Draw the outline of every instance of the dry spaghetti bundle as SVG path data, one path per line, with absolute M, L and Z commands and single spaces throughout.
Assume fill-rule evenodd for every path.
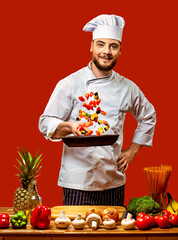
M 162 165 L 158 167 L 146 167 L 145 166 L 144 171 L 148 185 L 149 189 L 150 192 L 155 193 L 159 193 L 166 192 L 166 190 L 168 182 L 172 169 L 172 167 L 167 165 Z

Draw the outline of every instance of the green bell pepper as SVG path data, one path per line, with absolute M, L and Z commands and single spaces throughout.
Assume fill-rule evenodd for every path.
M 15 228 L 19 228 L 17 229 L 24 228 L 25 228 L 27 224 L 27 218 L 24 212 L 23 211 L 19 211 L 18 213 L 14 215 L 11 219 L 12 227 Z

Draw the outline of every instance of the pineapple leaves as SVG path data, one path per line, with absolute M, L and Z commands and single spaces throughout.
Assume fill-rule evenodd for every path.
M 21 170 L 16 166 L 15 166 L 20 172 L 21 174 Z M 18 173 L 17 175 L 19 175 Z
M 23 149 L 18 148 L 18 151 L 17 151 L 20 157 L 20 159 L 15 158 L 19 164 L 19 167 L 15 166 L 20 172 L 20 176 L 18 173 L 17 176 L 18 176 L 22 179 L 23 177 L 23 181 L 28 181 L 35 177 L 36 173 L 41 169 L 42 165 L 40 167 L 40 164 L 42 160 L 41 158 L 42 154 L 41 153 L 38 157 L 38 153 L 39 149 L 36 153 L 34 157 L 23 147 Z

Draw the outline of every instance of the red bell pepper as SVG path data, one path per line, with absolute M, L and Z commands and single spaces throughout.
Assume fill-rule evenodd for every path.
M 89 98 L 89 93 L 86 93 L 85 96 L 88 101 Z
M 96 101 L 96 105 L 99 105 L 101 101 L 101 99 L 97 99 Z
M 83 102 L 85 101 L 85 98 L 83 96 L 79 96 L 78 99 Z
M 88 136 L 92 134 L 94 132 L 92 130 L 88 130 L 88 133 L 87 131 L 86 136 Z
M 0 228 L 8 228 L 9 226 L 9 222 L 10 216 L 9 215 L 4 213 L 0 213 Z
M 78 125 L 76 129 L 79 131 L 83 130 L 83 124 L 79 124 L 81 125 Z
M 93 92 L 90 92 L 90 97 L 91 97 L 95 94 Z
M 102 116 L 103 115 L 104 115 L 108 114 L 104 111 L 101 111 Z
M 96 131 L 96 135 L 99 136 L 100 136 L 100 133 L 97 129 Z
M 47 206 L 38 205 L 34 210 L 32 213 L 31 219 L 31 223 L 32 227 L 41 229 L 45 229 L 49 227 L 50 222 L 51 218 L 51 212 L 50 208 L 46 207 Z

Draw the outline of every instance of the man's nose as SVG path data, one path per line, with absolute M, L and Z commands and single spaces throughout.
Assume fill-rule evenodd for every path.
M 105 45 L 104 50 L 103 52 L 107 54 L 111 53 L 110 48 L 110 46 L 109 45 Z

